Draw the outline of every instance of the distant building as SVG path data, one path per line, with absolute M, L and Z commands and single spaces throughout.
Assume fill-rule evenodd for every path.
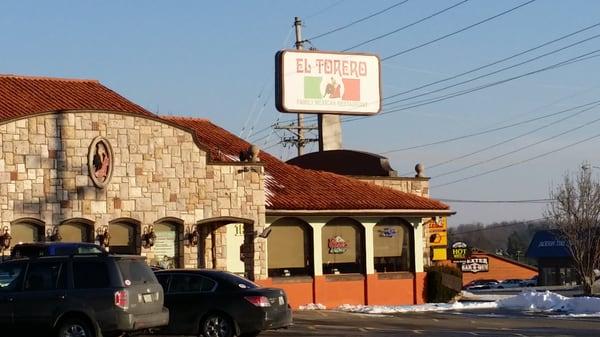
M 545 230 L 536 232 L 525 255 L 530 258 L 536 259 L 540 273 L 537 284 L 546 286 L 579 284 L 580 282 L 576 271 L 573 267 L 573 259 L 566 242 L 562 239 L 557 231 L 551 230 Z
M 463 286 L 475 280 L 482 279 L 493 279 L 499 281 L 509 279 L 530 279 L 538 274 L 538 269 L 534 267 L 511 259 L 506 257 L 475 249 L 471 251 L 471 256 L 464 262 L 456 262 L 457 267 L 462 270 L 463 276 Z

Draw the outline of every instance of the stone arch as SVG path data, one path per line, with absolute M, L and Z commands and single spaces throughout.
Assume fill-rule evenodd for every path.
M 41 220 L 35 218 L 29 217 L 25 217 L 14 220 L 10 224 L 10 230 L 12 238 L 12 243 L 22 243 L 39 242 L 44 241 L 45 235 L 45 222 Z
M 254 279 L 254 241 L 255 235 L 259 234 L 254 232 L 254 220 L 246 218 L 223 216 L 225 217 L 215 217 L 201 220 L 196 222 L 196 229 L 199 235 L 198 252 L 198 268 L 210 268 L 222 270 L 227 270 L 227 226 L 233 224 L 240 224 L 239 235 L 243 235 L 243 242 L 240 248 L 240 260 L 242 260 L 244 267 L 244 276 L 251 279 Z
M 153 223 L 153 229 L 156 236 L 152 250 L 153 255 L 150 261 L 151 264 L 166 268 L 178 268 L 183 267 L 184 249 L 183 247 L 184 221 L 181 219 L 173 217 L 165 217 L 158 220 Z
M 63 221 L 58 225 L 58 232 L 61 238 L 61 241 L 68 242 L 94 242 L 94 221 L 84 218 L 71 218 Z
M 322 252 L 323 274 L 330 274 L 366 273 L 365 248 L 365 237 L 364 226 L 358 221 L 352 218 L 346 217 L 337 217 L 328 221 L 322 229 Z
M 108 225 L 109 231 L 111 237 L 110 242 L 110 251 L 117 254 L 126 254 L 139 255 L 141 252 L 141 234 L 140 236 L 141 223 L 139 220 L 131 218 L 122 217 L 110 221 Z
M 415 249 L 414 232 L 412 225 L 402 218 L 396 217 L 387 217 L 379 220 L 373 228 L 374 265 L 376 272 L 414 272 L 415 264 L 414 247 Z
M 311 276 L 314 274 L 314 267 L 313 230 L 309 223 L 299 218 L 293 217 L 285 217 L 277 220 L 268 227 L 271 232 L 267 238 L 268 262 L 268 277 Z

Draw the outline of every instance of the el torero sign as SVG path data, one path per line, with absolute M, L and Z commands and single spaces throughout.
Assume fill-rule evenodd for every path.
M 276 59 L 276 103 L 278 111 L 295 113 L 299 112 L 359 115 L 370 115 L 379 113 L 381 106 L 380 67 L 379 58 L 374 55 L 364 54 L 287 50 L 277 52 Z

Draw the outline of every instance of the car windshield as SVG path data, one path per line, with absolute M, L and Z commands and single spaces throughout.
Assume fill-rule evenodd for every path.
M 133 259 L 121 259 L 117 261 L 117 263 L 123 277 L 123 280 L 127 286 L 131 285 L 135 285 L 147 283 L 157 282 L 153 272 L 147 264 L 143 260 Z

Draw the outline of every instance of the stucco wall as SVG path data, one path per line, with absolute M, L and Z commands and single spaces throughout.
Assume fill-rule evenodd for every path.
M 115 113 L 90 111 L 46 114 L 0 124 L 0 226 L 10 226 L 11 221 L 25 217 L 31 217 L 45 221 L 47 230 L 67 219 L 79 217 L 93 221 L 96 229 L 114 219 L 124 217 L 140 220 L 142 227 L 168 216 L 183 220 L 185 226 L 194 225 L 197 221 L 213 217 L 232 216 L 250 219 L 254 222 L 254 229 L 260 232 L 264 226 L 265 203 L 262 170 L 244 172 L 241 165 L 207 164 L 207 154 L 195 143 L 191 133 L 156 120 Z M 91 141 L 98 136 L 105 137 L 111 144 L 114 155 L 112 181 L 103 189 L 97 188 L 89 177 L 88 154 Z M 266 277 L 264 240 L 258 239 L 254 241 L 256 278 Z M 197 266 L 197 248 L 185 248 L 184 263 L 186 267 Z M 152 249 L 141 251 L 148 256 L 152 256 Z

